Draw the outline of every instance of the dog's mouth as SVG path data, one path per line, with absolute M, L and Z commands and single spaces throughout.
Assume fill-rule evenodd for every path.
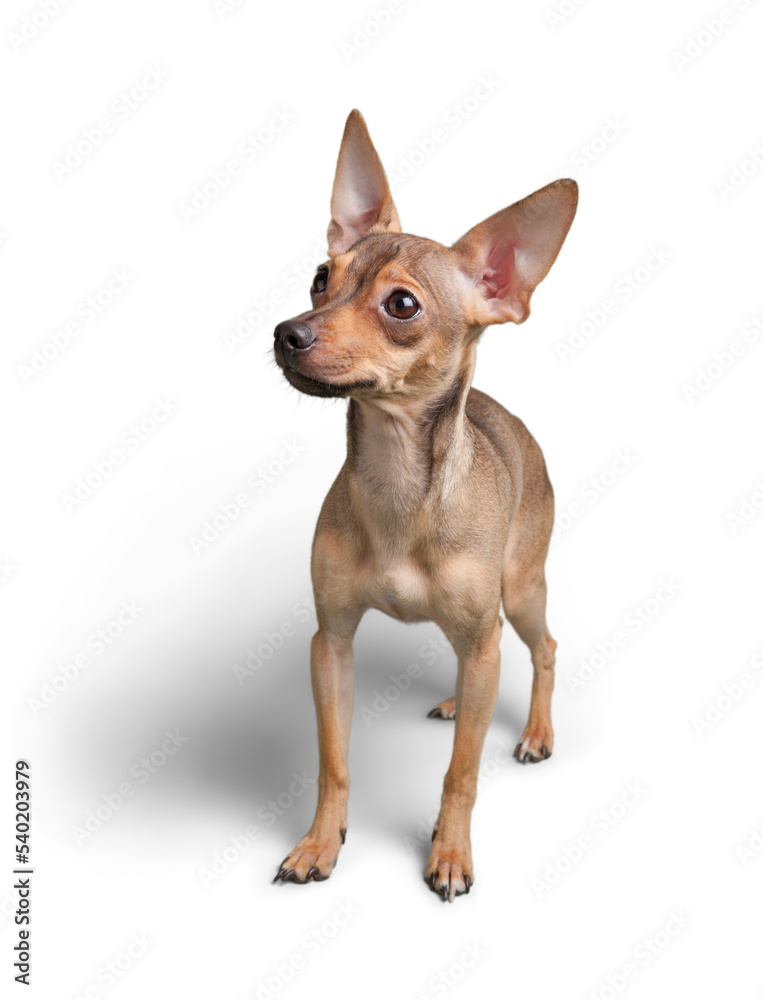
M 327 398 L 343 398 L 358 390 L 373 388 L 376 383 L 374 379 L 368 379 L 347 383 L 335 383 L 322 381 L 305 375 L 292 368 L 280 364 L 282 371 L 288 382 L 294 387 L 305 394 L 315 396 Z

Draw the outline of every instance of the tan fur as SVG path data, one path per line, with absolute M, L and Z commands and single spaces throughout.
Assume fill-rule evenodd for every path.
M 547 758 L 554 747 L 550 711 L 556 644 L 546 628 L 544 566 L 553 520 L 553 494 L 540 449 L 521 421 L 485 394 L 471 388 L 477 340 L 487 323 L 526 319 L 531 291 L 551 266 L 574 214 L 574 184 L 560 181 L 476 227 L 451 249 L 401 232 L 386 180 L 360 115 L 353 111 L 345 131 L 333 195 L 327 286 L 313 295 L 313 309 L 276 328 L 276 357 L 288 380 L 300 390 L 317 395 L 349 396 L 347 459 L 326 498 L 318 520 L 311 558 L 318 626 L 312 645 L 311 674 L 319 728 L 320 768 L 318 806 L 312 827 L 282 864 L 276 879 L 300 882 L 329 877 L 346 830 L 349 781 L 347 763 L 353 687 L 352 637 L 365 610 L 374 607 L 403 622 L 435 621 L 458 654 L 457 693 L 430 713 L 456 719 L 453 757 L 445 778 L 441 807 L 426 875 L 429 885 L 447 899 L 468 891 L 473 880 L 469 833 L 481 751 L 498 693 L 500 608 L 531 651 L 534 675 L 529 721 L 515 753 L 522 763 Z M 397 288 L 414 295 L 420 307 L 415 319 L 391 318 L 384 303 Z M 295 329 L 315 338 L 305 348 L 287 345 Z M 347 247 L 348 232 L 362 235 Z

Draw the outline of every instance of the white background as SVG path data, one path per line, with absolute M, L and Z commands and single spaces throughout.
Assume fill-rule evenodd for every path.
M 758 3 L 522 3 L 290 4 L 71 0 L 47 20 L 31 0 L 3 4 L 1 277 L 3 292 L 1 571 L 3 743 L 2 989 L 38 997 L 494 997 L 761 997 L 760 931 L 763 808 L 759 796 L 761 678 L 760 569 L 763 491 L 760 386 L 763 344 L 748 321 L 760 317 L 763 127 L 759 121 L 761 9 Z M 424 717 L 454 687 L 455 661 L 448 651 L 430 665 L 421 649 L 438 631 L 367 614 L 358 633 L 350 830 L 332 879 L 319 885 L 270 885 L 278 864 L 311 823 L 315 789 L 291 796 L 294 774 L 316 776 L 317 747 L 308 671 L 309 544 L 321 500 L 343 459 L 345 405 L 297 397 L 270 361 L 272 326 L 306 308 L 343 125 L 351 107 L 361 108 L 389 174 L 408 173 L 393 189 L 405 230 L 449 243 L 481 219 L 562 175 L 578 179 L 578 217 L 526 325 L 490 328 L 481 341 L 476 383 L 524 419 L 546 454 L 560 512 L 578 512 L 558 530 L 548 564 L 550 626 L 559 643 L 553 760 L 524 769 L 506 758 L 525 725 L 531 672 L 527 649 L 505 628 L 501 696 L 484 751 L 484 777 L 472 824 L 476 883 L 469 897 L 445 906 L 423 883 L 428 837 L 452 743 L 452 726 Z M 32 990 L 13 983 L 13 764 L 20 756 L 32 762 Z M 250 502 L 206 548 L 189 541 L 242 491 Z M 241 169 L 195 216 L 182 207 L 234 158 Z M 424 671 L 378 718 L 363 712 L 414 662 Z M 66 501 L 78 483 L 118 449 L 121 462 L 84 501 Z M 107 286 L 114 268 L 130 278 L 90 323 L 81 304 Z M 93 636 L 116 618 L 124 601 L 141 609 L 101 653 Z M 107 116 L 114 126 L 68 170 L 55 166 Z M 574 690 L 570 682 L 617 631 L 626 641 Z M 149 776 L 139 761 L 162 748 L 168 729 L 185 741 Z M 174 411 L 139 442 L 128 429 L 149 417 L 159 398 Z M 270 640 L 262 666 L 239 684 L 232 667 Z M 250 314 L 249 336 L 231 347 L 223 340 Z M 247 160 L 239 144 L 260 132 L 260 152 Z M 278 134 L 263 131 L 279 111 L 289 122 Z M 151 92 L 138 89 L 150 68 L 162 79 Z M 586 320 L 578 349 L 559 352 Z M 280 797 L 287 806 L 276 819 L 266 804 Z

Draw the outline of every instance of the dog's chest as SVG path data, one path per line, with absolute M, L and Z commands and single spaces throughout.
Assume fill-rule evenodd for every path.
M 374 607 L 393 617 L 405 622 L 415 622 L 430 619 L 430 584 L 426 573 L 413 557 L 402 555 L 377 557 L 366 581 L 368 602 Z

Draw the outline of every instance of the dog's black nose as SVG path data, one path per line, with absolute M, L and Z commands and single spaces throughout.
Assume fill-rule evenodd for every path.
M 310 348 L 317 339 L 313 331 L 307 324 L 294 321 L 284 321 L 277 325 L 274 332 L 275 343 L 280 346 L 285 355 L 292 355 Z

